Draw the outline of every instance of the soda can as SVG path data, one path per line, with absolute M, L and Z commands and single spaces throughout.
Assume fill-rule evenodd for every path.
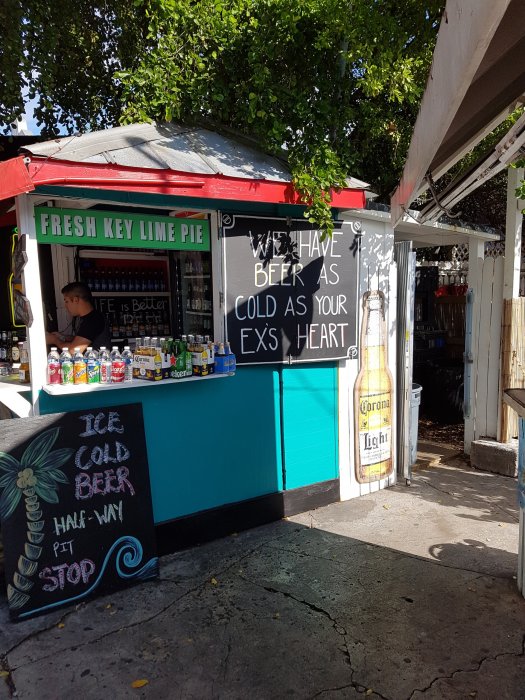
M 95 360 L 89 360 L 87 363 L 87 384 L 100 383 L 100 372 L 99 363 Z
M 61 383 L 66 385 L 74 383 L 74 374 L 73 363 L 70 361 L 64 361 L 61 365 Z
M 120 383 L 124 382 L 125 374 L 125 363 L 122 359 L 117 359 L 112 362 L 111 371 L 111 383 Z
M 48 364 L 48 384 L 61 384 L 61 366 L 59 361 L 49 361 Z
M 112 365 L 111 361 L 107 360 L 103 360 L 100 364 L 100 383 L 107 384 L 111 383 L 112 379 Z
M 86 364 L 83 360 L 79 362 L 75 362 L 73 367 L 74 375 L 74 384 L 87 384 L 87 369 Z

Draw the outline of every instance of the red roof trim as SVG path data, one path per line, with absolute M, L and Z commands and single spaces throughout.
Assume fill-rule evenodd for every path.
M 20 156 L 0 163 L 0 201 L 22 194 L 27 193 L 35 189 L 34 185 L 24 162 L 24 157 Z
M 207 175 L 155 169 L 138 169 L 110 164 L 104 165 L 80 163 L 47 159 L 32 158 L 27 167 L 23 166 L 31 187 L 21 190 L 26 192 L 40 185 L 55 185 L 91 187 L 95 189 L 114 190 L 126 190 L 131 189 L 136 192 L 173 195 L 205 199 L 214 199 L 273 203 L 280 204 L 303 204 L 290 182 L 286 182 L 238 178 L 215 174 Z M 338 208 L 361 208 L 365 206 L 365 194 L 363 190 L 347 188 L 338 193 L 333 193 L 332 206 Z M 0 165 L 2 166 L 15 161 L 23 162 L 23 158 L 17 158 Z

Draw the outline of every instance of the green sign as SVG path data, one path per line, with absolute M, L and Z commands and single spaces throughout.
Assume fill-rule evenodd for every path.
M 119 247 L 149 249 L 204 251 L 210 251 L 210 239 L 209 224 L 207 220 L 170 217 L 95 210 L 64 209 L 45 207 L 35 207 L 35 218 L 37 241 L 41 243 L 106 247 Z

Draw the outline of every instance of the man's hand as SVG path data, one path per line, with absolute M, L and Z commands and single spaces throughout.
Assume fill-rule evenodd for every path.
M 57 332 L 46 332 L 46 343 L 49 345 L 57 345 L 57 344 L 62 342 L 62 340 L 60 336 Z

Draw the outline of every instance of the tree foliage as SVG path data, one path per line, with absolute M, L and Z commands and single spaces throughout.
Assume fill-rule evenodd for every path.
M 27 3 L 7 0 L 10 28 L 0 52 L 0 77 L 6 87 L 0 100 L 0 120 L 6 122 L 22 108 L 24 87 L 38 102 L 36 116 L 48 134 L 60 127 L 70 132 L 113 125 L 121 121 L 167 120 L 225 126 L 255 138 L 262 147 L 275 154 L 287 154 L 296 188 L 310 205 L 309 215 L 329 231 L 331 190 L 343 187 L 348 174 L 366 180 L 386 200 L 399 178 L 431 60 L 444 0 L 279 0 L 133 0 L 75 0 L 31 0 Z
M 330 230 L 329 201 L 332 189 L 343 187 L 348 173 L 371 183 L 378 193 L 386 198 L 398 179 L 429 68 L 442 4 L 436 1 L 407 0 L 402 4 L 394 0 L 243 0 L 138 0 L 149 18 L 148 48 L 135 68 L 118 75 L 124 86 L 124 120 L 131 121 L 150 119 L 219 123 L 253 136 L 270 152 L 286 151 L 296 188 L 310 204 L 309 215 L 320 225 Z
M 51 136 L 64 131 L 69 133 L 101 128 L 117 124 L 121 113 L 121 86 L 114 78 L 115 71 L 124 67 L 131 68 L 140 56 L 147 27 L 146 15 L 131 3 L 124 0 L 52 0 L 3 0 L 0 4 L 0 25 L 3 31 L 0 53 L 0 120 L 5 127 L 23 113 L 28 101 L 35 101 L 35 118 L 41 127 L 43 134 Z

